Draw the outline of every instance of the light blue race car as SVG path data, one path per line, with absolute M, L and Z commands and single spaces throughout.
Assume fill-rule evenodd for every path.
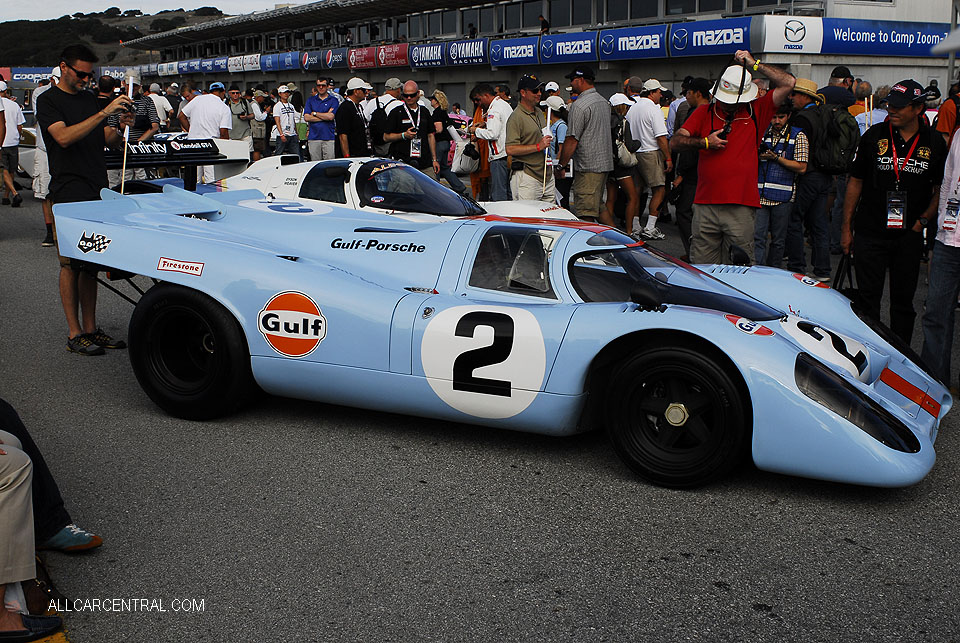
M 720 478 L 749 456 L 759 469 L 833 481 L 889 487 L 915 484 L 933 468 L 938 425 L 953 403 L 948 391 L 884 327 L 860 317 L 844 296 L 812 279 L 770 268 L 715 265 L 692 267 L 604 226 L 576 222 L 486 216 L 412 221 L 381 213 L 270 198 L 255 189 L 196 195 L 167 185 L 162 194 L 123 196 L 104 190 L 101 201 L 55 206 L 62 255 L 159 280 L 138 302 L 129 325 L 130 359 L 146 395 L 169 414 L 198 421 L 238 411 L 256 385 L 272 394 L 544 434 L 567 435 L 593 428 L 605 428 L 622 460 L 642 478 L 660 485 L 690 487 Z

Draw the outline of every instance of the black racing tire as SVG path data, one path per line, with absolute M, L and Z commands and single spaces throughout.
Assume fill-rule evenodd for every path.
M 645 480 L 661 486 L 683 488 L 700 486 L 721 478 L 738 465 L 746 455 L 751 435 L 745 396 L 724 366 L 701 352 L 688 347 L 674 345 L 643 350 L 628 357 L 616 367 L 611 377 L 606 398 L 606 426 L 615 450 L 628 467 Z
M 150 399 L 171 416 L 192 420 L 207 420 L 231 414 L 240 408 L 250 397 L 255 388 L 252 377 L 248 347 L 242 328 L 232 314 L 218 302 L 203 293 L 173 284 L 161 283 L 148 290 L 138 302 L 130 321 L 128 335 L 131 364 L 138 381 Z

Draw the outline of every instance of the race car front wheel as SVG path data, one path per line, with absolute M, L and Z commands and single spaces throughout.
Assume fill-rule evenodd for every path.
M 723 366 L 702 353 L 683 346 L 667 346 L 642 351 L 630 356 L 617 367 L 611 377 L 606 400 L 608 433 L 618 454 L 635 473 L 652 483 L 672 487 L 691 487 L 704 484 L 723 476 L 739 463 L 745 454 L 750 434 L 742 397 L 734 381 Z
M 184 419 L 199 420 L 211 419 L 232 413 L 248 398 L 253 386 L 248 349 L 242 329 L 234 317 L 221 304 L 204 294 L 178 285 L 162 283 L 151 288 L 140 300 L 131 318 L 128 335 L 131 364 L 141 386 L 150 398 L 167 413 Z

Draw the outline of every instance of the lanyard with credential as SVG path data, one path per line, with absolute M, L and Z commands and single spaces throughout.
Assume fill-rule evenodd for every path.
M 899 160 L 893 133 L 892 124 L 888 123 L 890 133 L 890 137 L 893 159 L 893 163 L 896 181 L 895 190 L 900 191 L 900 171 L 906 167 L 916 148 L 919 140 L 919 131 L 914 137 L 914 141 L 907 154 L 904 158 L 902 167 Z
M 417 110 L 417 119 L 414 123 L 413 115 L 405 103 L 404 107 L 413 127 L 419 129 L 419 125 L 421 114 L 419 107 Z

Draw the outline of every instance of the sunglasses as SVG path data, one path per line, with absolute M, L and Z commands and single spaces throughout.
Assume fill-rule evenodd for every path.
M 318 83 L 315 85 L 319 88 L 325 88 L 328 86 L 327 83 Z
M 88 80 L 94 78 L 94 73 L 81 71 L 77 69 L 68 63 L 61 61 L 77 75 L 80 80 Z
M 406 98 L 419 98 L 419 92 L 415 93 L 401 93 L 402 96 Z

